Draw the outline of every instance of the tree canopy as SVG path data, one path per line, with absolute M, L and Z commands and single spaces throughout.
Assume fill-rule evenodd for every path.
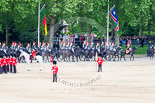
M 41 36 L 41 41 L 46 40 L 48 41 L 47 37 L 48 38 L 53 38 L 53 35 L 55 35 L 60 26 L 62 20 L 66 20 L 69 25 L 68 27 L 71 34 L 72 33 L 86 34 L 88 32 L 97 34 L 100 37 L 105 37 L 107 24 L 107 10 L 108 0 L 1 0 L 0 5 L 0 41 L 4 41 L 7 43 L 11 43 L 11 41 L 15 41 L 28 42 L 37 41 L 38 6 L 39 2 L 40 3 L 42 8 L 42 4 L 46 4 L 47 25 L 48 27 L 48 35 L 46 38 L 44 35 L 44 30 L 42 22 L 40 22 L 41 24 L 40 30 Z M 153 0 L 113 0 L 115 1 L 110 0 L 109 4 L 111 9 L 114 4 L 116 9 L 118 19 L 120 26 L 120 30 L 119 35 L 148 35 L 149 22 L 151 26 L 151 35 L 155 35 L 155 23 L 154 25 L 155 19 L 155 1 Z M 113 30 L 111 16 L 110 18 L 110 33 Z M 84 22 L 83 18 L 87 18 L 90 22 L 86 21 Z M 48 40 L 52 42 L 52 39 Z M 74 20 L 70 20 L 73 19 L 74 17 Z

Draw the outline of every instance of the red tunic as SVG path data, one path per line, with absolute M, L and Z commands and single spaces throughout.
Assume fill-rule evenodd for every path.
M 98 65 L 102 65 L 103 60 L 100 56 L 97 61 L 98 63 Z
M 6 58 L 3 58 L 3 65 L 6 66 L 7 65 Z
M 127 45 L 131 44 L 130 43 L 129 39 L 127 42 Z
M 13 63 L 13 58 L 11 58 L 9 64 L 12 65 Z
M 9 65 L 10 59 L 11 58 L 6 58 L 6 62 L 8 66 Z
M 33 51 L 32 53 L 32 57 L 36 56 L 36 51 Z
M 17 61 L 15 57 L 13 60 L 13 65 L 14 67 L 17 63 Z
M 3 63 L 1 58 L 0 61 L 0 67 L 2 67 Z
M 58 68 L 57 66 L 53 66 L 52 68 L 53 72 L 53 74 L 57 74 Z

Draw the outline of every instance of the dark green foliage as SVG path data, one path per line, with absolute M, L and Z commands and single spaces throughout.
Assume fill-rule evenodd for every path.
M 46 6 L 46 10 L 47 20 L 48 32 L 50 28 L 51 17 L 55 17 L 55 23 L 57 23 L 61 20 L 65 20 L 70 24 L 68 28 L 69 28 L 70 34 L 77 33 L 84 34 L 87 32 L 87 28 L 90 23 L 91 25 L 91 33 L 96 34 L 97 34 L 99 38 L 105 37 L 106 35 L 107 19 L 107 0 L 1 0 L 0 3 L 0 41 L 5 41 L 6 30 L 8 26 L 8 30 L 10 32 L 7 34 L 9 43 L 11 43 L 11 41 L 20 41 L 25 43 L 26 44 L 25 42 L 30 41 L 28 42 L 37 41 L 37 28 L 38 8 L 38 4 L 40 1 L 41 5 L 42 6 L 45 2 Z M 155 0 L 110 0 L 110 8 L 114 5 L 116 5 L 116 9 L 117 15 L 119 21 L 120 29 L 119 35 L 141 35 L 139 31 L 142 31 L 142 35 L 148 34 L 148 21 L 151 20 L 151 35 L 154 35 L 155 29 Z M 48 41 L 46 36 L 44 39 L 44 29 L 41 20 L 41 41 L 45 40 Z M 90 22 L 81 22 L 81 19 L 78 17 L 83 17 L 87 18 L 92 21 Z M 77 17 L 78 25 L 75 21 L 73 22 L 68 20 L 68 19 L 73 17 Z M 111 25 L 112 21 L 110 16 L 110 32 L 114 29 Z M 55 31 L 60 33 L 60 29 Z M 99 29 L 98 29 L 97 25 L 100 25 Z M 49 38 L 49 33 L 48 36 Z

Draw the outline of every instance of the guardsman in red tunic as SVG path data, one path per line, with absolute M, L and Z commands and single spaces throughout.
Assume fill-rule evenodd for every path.
M 17 72 L 16 68 L 17 60 L 14 55 L 13 60 L 14 73 L 18 73 Z
M 102 72 L 102 66 L 103 60 L 101 56 L 101 54 L 99 54 L 99 57 L 97 61 L 98 63 L 98 72 Z
M 2 60 L 4 60 L 2 55 L 1 62 L 1 69 L 3 74 L 4 72 L 4 66 L 3 68 L 4 61 Z
M 7 69 L 7 72 L 9 72 L 9 63 L 10 59 L 9 56 L 7 56 L 6 61 L 7 67 L 6 65 Z
M 53 65 L 52 69 L 53 73 L 53 82 L 57 82 L 57 77 L 58 67 L 56 66 L 57 62 L 55 61 L 53 61 Z
M 32 53 L 31 60 L 31 64 L 32 62 L 32 58 L 34 57 L 35 59 L 36 55 L 36 52 L 34 48 Z
M 10 63 L 9 61 L 10 69 L 11 74 L 12 72 L 12 68 L 13 62 L 13 58 L 14 57 L 10 56 Z
M 0 55 L 0 74 L 2 74 L 2 70 L 3 66 L 1 65 L 3 65 L 2 58 Z
M 7 69 L 6 66 L 7 66 L 6 57 L 4 55 L 3 62 L 3 69 L 4 73 L 7 73 Z

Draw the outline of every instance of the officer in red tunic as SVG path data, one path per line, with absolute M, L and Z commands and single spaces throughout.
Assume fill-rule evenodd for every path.
M 103 60 L 101 56 L 101 54 L 99 54 L 99 57 L 97 61 L 98 63 L 98 72 L 102 72 L 102 66 Z
M 9 65 L 10 59 L 8 55 L 7 56 L 6 61 L 7 67 L 6 65 L 7 71 L 8 73 L 9 71 Z
M 0 55 L 0 74 L 2 74 L 2 70 L 3 66 L 1 65 L 3 65 L 2 58 Z
M 12 68 L 13 62 L 13 58 L 14 57 L 10 56 L 10 63 L 9 61 L 10 69 L 10 73 L 12 73 Z
M 32 62 L 32 58 L 34 57 L 35 59 L 36 55 L 36 52 L 34 48 L 32 53 L 31 60 L 31 64 Z
M 17 60 L 14 55 L 13 60 L 14 73 L 18 73 L 17 72 L 16 68 Z
M 53 75 L 53 82 L 57 82 L 57 77 L 58 67 L 56 66 L 57 62 L 55 61 L 53 61 L 53 65 L 55 66 L 52 67 Z

